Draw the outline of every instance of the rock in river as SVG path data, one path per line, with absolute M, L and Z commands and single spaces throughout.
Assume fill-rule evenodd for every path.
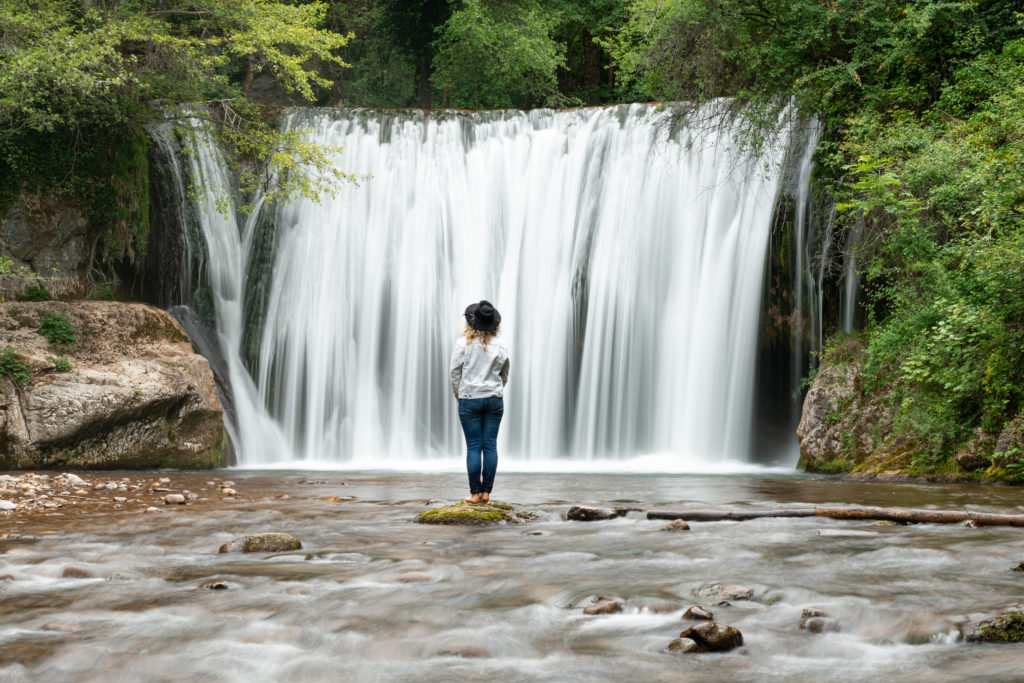
M 676 519 L 667 525 L 663 526 L 660 530 L 665 531 L 689 531 L 690 527 L 686 521 L 681 519 Z
M 700 621 L 710 621 L 714 619 L 713 613 L 709 610 L 699 605 L 689 607 L 683 614 L 684 619 Z
M 694 640 L 687 638 L 677 638 L 670 642 L 667 648 L 668 651 L 679 654 L 690 653 L 702 653 L 708 651 Z
M 989 617 L 977 623 L 972 632 L 966 636 L 966 640 L 973 642 L 1024 642 L 1024 603 L 1006 608 L 999 614 Z
M 733 627 L 713 621 L 704 621 L 681 632 L 679 638 L 692 640 L 709 652 L 722 652 L 731 650 L 744 644 L 741 632 Z
M 749 600 L 753 595 L 753 590 L 743 586 L 720 583 L 711 583 L 703 586 L 695 592 L 697 597 L 717 601 L 732 601 Z
M 462 501 L 458 503 L 431 509 L 420 514 L 415 521 L 419 523 L 430 524 L 461 525 L 481 525 L 505 523 L 520 523 L 530 521 L 533 517 L 532 513 L 517 511 L 513 505 L 507 503 L 495 501 L 475 504 Z
M 231 541 L 221 546 L 219 550 L 220 553 L 239 552 L 282 552 L 300 549 L 302 545 L 300 541 L 287 534 L 270 532 L 245 536 Z
M 570 508 L 566 514 L 567 519 L 575 521 L 594 521 L 611 519 L 620 516 L 617 510 L 610 508 L 604 508 L 582 505 L 575 505 Z

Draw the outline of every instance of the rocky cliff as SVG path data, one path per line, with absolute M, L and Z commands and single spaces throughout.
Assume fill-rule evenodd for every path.
M 194 352 L 185 333 L 167 313 L 144 304 L 91 301 L 65 302 L 0 302 L 0 349 L 4 373 L 0 380 L 0 468 L 78 467 L 85 468 L 158 467 L 205 468 L 226 465 L 227 444 L 221 407 L 208 361 Z M 78 339 L 55 346 L 39 333 L 45 315 L 62 315 Z
M 938 461 L 921 455 L 912 430 L 897 428 L 894 424 L 896 409 L 891 396 L 883 392 L 866 392 L 861 380 L 865 358 L 864 346 L 850 337 L 826 355 L 805 398 L 797 432 L 801 454 L 798 466 L 808 472 L 847 473 L 854 478 L 922 479 L 934 481 L 976 481 L 1010 483 L 1024 483 L 1024 473 L 1020 466 L 1024 458 L 1024 414 L 1009 422 L 999 434 L 987 434 L 977 429 L 972 438 L 954 453 Z

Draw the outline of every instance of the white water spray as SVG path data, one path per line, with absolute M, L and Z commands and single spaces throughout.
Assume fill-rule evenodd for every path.
M 338 166 L 370 178 L 320 203 L 297 201 L 276 211 L 276 244 L 255 372 L 251 376 L 241 360 L 244 326 L 241 306 L 255 274 L 242 272 L 252 240 L 252 226 L 209 220 L 204 228 L 217 304 L 217 325 L 226 352 L 234 357 L 230 369 L 239 426 L 235 438 L 241 465 L 311 462 L 372 462 L 381 466 L 429 457 L 457 457 L 463 448 L 454 403 L 446 381 L 447 360 L 467 304 L 486 297 L 503 312 L 502 332 L 512 347 L 512 373 L 498 450 L 510 460 L 622 459 L 657 453 L 683 464 L 746 460 L 749 444 L 759 306 L 767 242 L 788 134 L 755 159 L 732 152 L 733 132 L 727 127 L 700 139 L 671 124 L 671 112 L 642 104 L 603 109 L 465 114 L 315 110 L 292 112 L 287 126 L 310 129 L 317 142 L 344 147 Z M 201 145 L 192 174 L 207 183 L 227 183 L 208 165 L 220 166 L 214 149 Z

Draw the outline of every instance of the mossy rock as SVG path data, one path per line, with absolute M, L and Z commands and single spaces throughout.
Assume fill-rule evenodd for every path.
M 1017 643 L 1024 642 L 1024 604 L 1006 609 L 1001 615 L 988 618 L 978 623 L 966 639 L 972 642 L 990 642 Z
M 418 516 L 415 521 L 419 523 L 432 524 L 483 525 L 506 523 L 521 523 L 530 521 L 534 514 L 516 510 L 512 504 L 495 501 L 475 504 L 462 501 L 457 503 L 427 510 Z

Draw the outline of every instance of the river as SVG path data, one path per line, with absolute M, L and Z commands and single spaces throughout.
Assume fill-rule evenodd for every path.
M 799 474 L 691 475 L 500 473 L 495 497 L 535 511 L 541 518 L 530 525 L 483 528 L 425 526 L 410 521 L 429 505 L 463 496 L 464 475 L 439 473 L 231 472 L 168 474 L 171 487 L 200 493 L 195 503 L 143 514 L 144 502 L 98 512 L 68 508 L 0 519 L 4 532 L 34 536 L 29 540 L 0 540 L 0 573 L 15 577 L 0 583 L 0 680 L 152 681 L 359 680 L 471 681 L 768 680 L 1008 680 L 1024 672 L 1024 650 L 1020 646 L 978 645 L 958 640 L 958 628 L 1024 597 L 1024 575 L 1010 569 L 1024 558 L 1024 533 L 1019 529 L 925 525 L 899 526 L 812 518 L 693 524 L 688 532 L 666 532 L 639 513 L 603 522 L 568 522 L 563 516 L 571 503 L 667 509 L 708 508 L 739 509 L 827 503 L 949 508 L 1024 513 L 1018 489 L 956 485 L 851 482 Z M 753 599 L 722 607 L 704 601 L 717 620 L 742 630 L 744 647 L 725 654 L 671 655 L 664 648 L 689 624 L 680 615 L 709 581 L 752 588 Z M 288 532 L 303 541 L 302 551 L 276 554 L 217 554 L 221 543 L 259 530 Z M 812 634 L 798 629 L 803 608 L 823 609 L 840 624 L 838 633 Z M 627 607 L 617 614 L 586 616 L 582 610 L 597 594 L 620 595 Z M 226 502 L 208 482 L 233 481 L 239 497 Z M 62 578 L 67 566 L 81 568 L 96 578 Z M 227 582 L 227 591 L 200 587 L 209 581 Z

